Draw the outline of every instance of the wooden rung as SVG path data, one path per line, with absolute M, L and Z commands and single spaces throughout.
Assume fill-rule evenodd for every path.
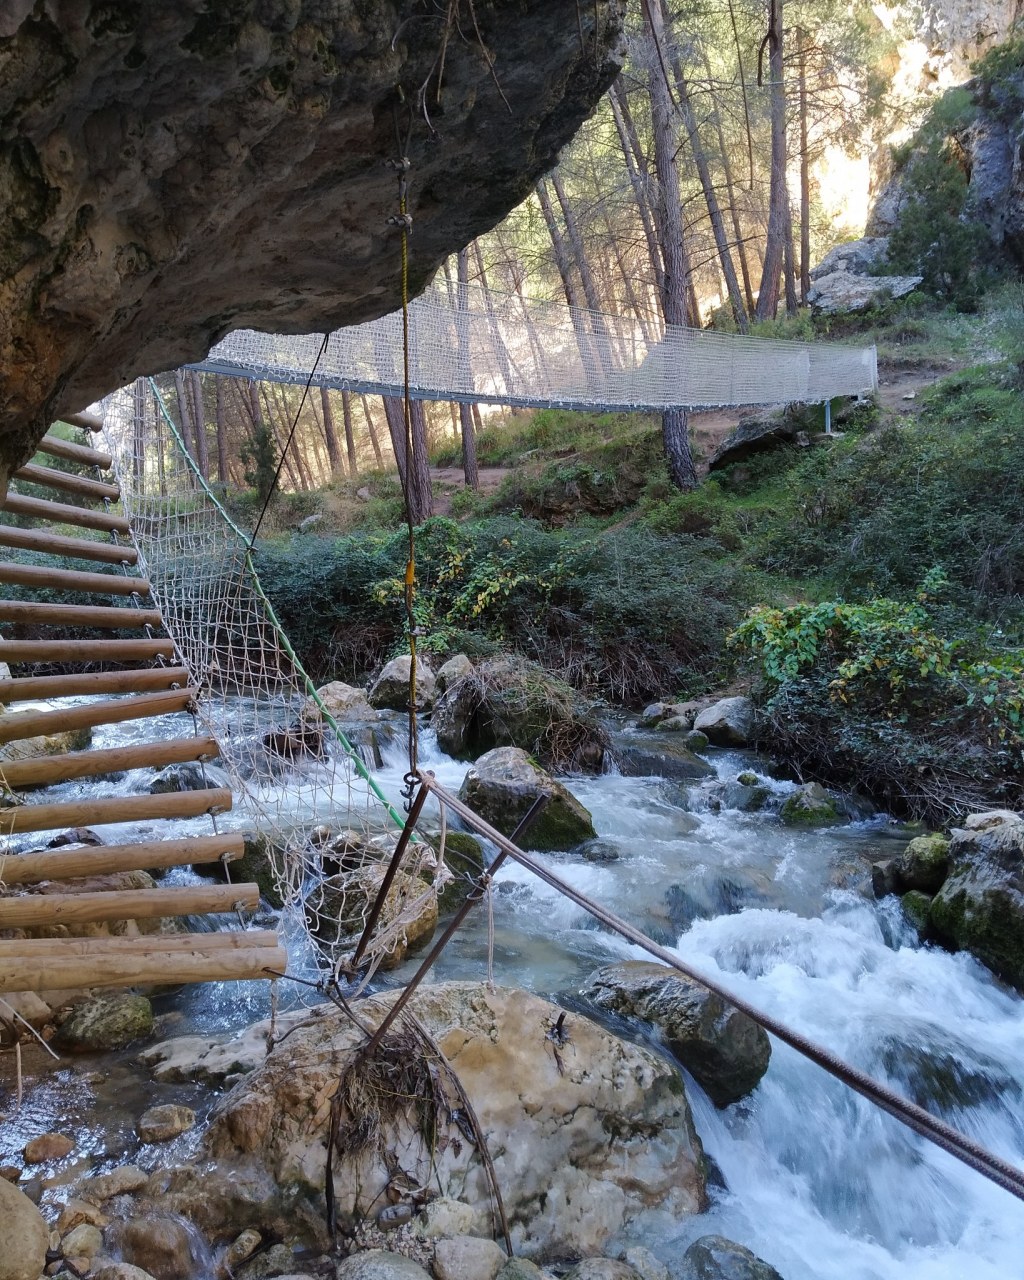
M 0 836 L 41 831 L 167 818 L 193 818 L 209 813 L 223 813 L 231 809 L 232 793 L 228 788 L 162 794 L 101 798 L 90 800 L 21 806 L 0 811 Z
M 53 662 L 72 663 L 143 661 L 160 657 L 173 658 L 174 644 L 170 637 L 140 640 L 126 640 L 118 639 L 81 641 L 51 640 L 0 640 L 0 659 L 9 663 L 48 663 Z
M 0 898 L 0 929 L 25 929 L 59 924 L 70 925 L 119 920 L 172 917 L 240 911 L 255 912 L 259 906 L 260 891 L 256 883 L 218 886 L 196 886 L 134 890 L 49 894 L 25 894 Z
M 125 517 L 112 514 L 104 510 L 80 507 L 7 491 L 7 495 L 0 504 L 0 510 L 16 515 L 107 532 L 116 532 L 121 535 L 128 535 L 130 528 L 129 520 Z
M 196 696 L 195 687 L 187 687 L 183 689 L 163 691 L 86 704 L 80 706 L 42 711 L 8 712 L 0 715 L 0 744 L 47 734 L 74 730 L 169 714 L 186 709 Z
M 64 440 L 48 434 L 37 444 L 37 451 L 48 455 L 82 464 L 95 466 L 104 471 L 110 470 L 113 457 L 92 448 Z
M 159 768 L 170 764 L 216 759 L 220 749 L 214 738 L 197 736 L 119 747 L 69 753 L 65 755 L 41 757 L 15 761 L 0 761 L 0 778 L 11 788 L 48 785 L 58 782 L 111 773 L 118 773 L 135 768 Z
M 150 595 L 150 584 L 146 579 L 125 577 L 117 572 L 97 573 L 60 569 L 45 565 L 32 565 L 8 561 L 0 561 L 0 583 L 23 585 L 51 591 L 73 591 L 107 595 Z
M 95 415 L 84 411 L 79 413 L 64 414 L 59 420 L 69 425 L 78 427 L 96 433 L 103 429 L 103 419 Z
M 238 860 L 244 853 L 244 836 L 240 833 L 172 840 L 159 840 L 120 845 L 66 847 L 17 855 L 0 856 L 0 884 L 7 886 L 38 883 L 47 880 L 61 880 L 139 870 L 158 870 L 176 866 Z
M 118 486 L 29 462 L 14 472 L 13 477 L 20 480 L 100 500 L 119 501 L 120 491 Z
M 121 629 L 134 629 L 146 626 L 157 627 L 163 625 L 159 611 L 112 606 L 89 606 L 54 604 L 31 601 L 0 600 L 0 622 Z
M 148 953 L 124 955 L 117 952 L 92 956 L 85 960 L 77 957 L 65 960 L 61 950 L 48 957 L 11 957 L 0 960 L 0 992 L 58 990 L 77 987 L 127 987 L 241 980 L 269 979 L 286 971 L 288 954 L 281 945 L 228 950 L 202 950 L 198 942 L 192 952 L 167 952 L 162 949 L 163 938 L 148 938 Z M 120 942 L 124 940 L 116 938 L 103 941 Z M 196 935 L 202 939 L 217 935 Z M 57 944 L 72 940 L 56 939 Z
M 29 550 L 53 555 L 89 559 L 115 564 L 136 564 L 139 554 L 133 547 L 114 545 L 98 541 L 61 536 L 35 529 L 24 529 L 11 526 L 0 526 L 0 546 Z
M 278 935 L 272 930 L 244 929 L 131 937 L 46 938 L 32 939 L 0 939 L 0 963 L 13 956 L 46 958 L 58 951 L 67 955 L 85 958 L 108 954 L 120 954 L 124 956 L 144 956 L 150 951 L 184 954 L 194 951 L 212 952 L 276 946 Z
M 169 689 L 173 686 L 186 687 L 190 681 L 188 669 L 181 667 L 156 667 L 112 672 L 93 672 L 77 674 L 0 679 L 0 706 L 21 700 L 45 700 L 51 698 L 111 693 L 137 693 Z

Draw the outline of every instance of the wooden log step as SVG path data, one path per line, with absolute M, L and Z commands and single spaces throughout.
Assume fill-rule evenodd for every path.
M 0 638 L 0 659 L 9 663 L 49 663 L 53 662 L 72 663 L 145 661 L 159 657 L 174 658 L 174 643 L 169 637 L 139 640 L 108 639 L 83 641 L 51 640 L 7 640 Z
M 160 611 L 112 606 L 88 606 L 53 604 L 30 601 L 0 600 L 0 622 L 121 629 L 133 629 L 147 626 L 158 627 L 162 625 Z
M 150 592 L 150 585 L 147 579 L 126 577 L 117 572 L 97 573 L 59 569 L 45 565 L 32 565 L 8 561 L 0 561 L 0 583 L 29 586 L 51 591 L 75 591 L 109 595 L 132 595 L 147 596 Z
M 157 768 L 172 764 L 215 759 L 219 754 L 219 746 L 214 738 L 195 736 L 127 746 L 75 752 L 60 756 L 53 756 L 14 761 L 0 761 L 0 778 L 11 788 L 48 785 L 58 782 L 111 773 L 117 773 L 136 768 Z
M 203 886 L 56 894 L 25 894 L 0 898 L 0 929 L 19 929 L 62 924 L 73 925 L 120 920 L 201 915 L 237 911 L 257 911 L 261 892 L 256 884 Z
M 110 484 L 56 469 L 28 463 L 14 472 L 13 477 L 20 480 L 100 500 L 118 501 L 120 497 L 119 487 L 115 484 Z
M 131 530 L 128 519 L 100 509 L 79 507 L 64 503 L 19 494 L 9 491 L 6 497 L 0 504 L 0 510 L 16 515 L 97 530 L 127 536 Z
M 47 434 L 37 445 L 37 451 L 55 457 L 85 465 L 95 466 L 104 471 L 110 470 L 113 458 L 109 454 Z
M 44 700 L 52 698 L 113 693 L 137 693 L 170 689 L 174 686 L 185 687 L 190 683 L 190 672 L 184 667 L 156 667 L 112 672 L 94 672 L 66 675 L 24 677 L 0 680 L 0 706 L 21 700 Z
M 209 813 L 223 813 L 231 809 L 232 793 L 228 788 L 163 794 L 100 798 L 91 800 L 21 806 L 0 811 L 0 836 L 50 830 L 167 818 L 193 818 Z
M 214 934 L 198 934 L 191 951 L 166 951 L 163 946 L 165 939 L 146 938 L 149 948 L 145 953 L 124 953 L 121 947 L 86 957 L 64 958 L 64 946 L 75 939 L 51 939 L 54 948 L 49 956 L 21 956 L 13 954 L 0 956 L 0 992 L 58 990 L 77 987 L 130 987 L 155 984 L 164 985 L 271 978 L 286 971 L 288 954 L 281 945 L 252 947 L 223 950 L 204 946 L 204 940 L 218 936 Z M 114 938 L 98 940 L 112 945 L 133 940 Z
M 0 546 L 33 551 L 59 556 L 89 559 L 114 564 L 136 564 L 139 553 L 132 547 L 126 545 L 120 546 L 98 541 L 56 535 L 41 530 L 16 528 L 12 526 L 0 526 Z
M 177 866 L 239 860 L 244 855 L 244 836 L 241 832 L 230 834 L 114 845 L 69 847 L 15 855 L 0 855 L 0 884 L 7 886 L 38 883 L 47 880 L 64 880 L 136 870 L 159 870 Z
M 148 693 L 73 707 L 41 711 L 9 712 L 0 715 L 0 744 L 37 736 L 159 716 L 185 710 L 197 695 L 194 686 L 181 689 Z
M 59 420 L 69 425 L 79 427 L 94 433 L 102 431 L 104 423 L 102 418 L 87 412 L 77 412 L 63 415 Z
M 57 949 L 69 956 L 84 958 L 115 952 L 127 956 L 143 956 L 156 949 L 169 954 L 185 954 L 198 949 L 208 952 L 274 947 L 279 942 L 275 931 L 255 929 L 247 930 L 233 929 L 194 933 L 168 934 L 160 936 L 17 939 L 0 939 L 0 961 L 16 955 L 45 958 Z

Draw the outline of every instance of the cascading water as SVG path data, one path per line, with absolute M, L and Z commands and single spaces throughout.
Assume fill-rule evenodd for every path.
M 919 945 L 894 898 L 876 904 L 855 890 L 871 859 L 896 853 L 898 831 L 880 819 L 814 831 L 787 829 L 765 813 L 715 812 L 699 784 L 611 775 L 570 780 L 572 789 L 593 814 L 600 847 L 586 855 L 545 855 L 577 888 L 607 903 L 700 969 L 951 1122 L 1012 1162 L 1024 1166 L 1024 1003 L 970 958 Z M 710 1213 L 682 1223 L 647 1217 L 629 1239 L 651 1247 L 675 1274 L 688 1241 L 713 1231 L 745 1244 L 793 1280 L 1005 1280 L 1023 1275 L 1024 1205 L 919 1139 L 782 1044 L 774 1043 L 770 1069 L 753 1096 L 717 1112 L 695 1084 L 690 1090 L 697 1126 L 715 1168 Z M 498 875 L 492 896 L 495 979 L 544 993 L 571 995 L 596 966 L 639 952 L 594 926 L 584 913 L 515 865 Z M 196 989 L 178 1001 L 186 1019 L 175 1029 L 233 1029 L 266 1014 L 266 987 L 252 983 L 249 990 Z M 488 912 L 481 906 L 442 956 L 436 976 L 482 978 L 488 959 Z M 467 767 L 440 754 L 428 730 L 421 738 L 421 763 L 455 791 Z M 406 758 L 397 738 L 377 776 L 390 800 L 399 803 Z M 303 816 L 305 801 L 301 777 L 282 773 L 278 798 Z M 758 765 L 748 757 L 719 751 L 711 757 L 721 779 Z M 300 930 L 293 942 L 293 970 L 312 975 L 316 967 Z M 132 725 L 102 729 L 100 746 L 123 743 Z M 401 982 L 419 963 L 414 956 L 388 978 Z M 778 796 L 792 785 L 761 776 L 759 781 Z M 115 785 L 126 792 L 144 789 L 129 775 Z M 166 724 L 168 737 L 183 732 L 179 716 Z M 113 839 L 139 838 L 127 825 Z M 33 1105 L 47 1112 L 45 1086 Z

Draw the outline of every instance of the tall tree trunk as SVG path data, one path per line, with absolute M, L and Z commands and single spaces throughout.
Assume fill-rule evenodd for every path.
M 323 422 L 323 430 L 329 461 L 332 476 L 344 476 L 344 472 L 334 420 L 329 388 L 321 384 L 320 392 Z
M 228 446 L 226 418 L 226 408 L 224 390 L 224 378 L 220 375 L 215 375 L 215 416 L 218 465 L 218 479 L 222 485 L 227 485 L 229 481 Z
M 482 417 L 478 404 L 472 404 L 471 410 L 474 427 L 476 434 L 479 435 L 483 430 L 483 424 Z
M 786 112 L 783 52 L 782 0 L 768 0 L 768 29 L 765 39 L 769 54 L 771 137 L 771 155 L 769 213 L 764 259 L 756 313 L 758 320 L 772 319 L 777 312 L 786 245 L 786 213 L 788 202 L 786 179 Z
M 346 388 L 342 393 L 343 418 L 349 471 L 350 478 L 358 478 L 358 466 L 354 436 L 351 405 L 351 394 Z
M 784 274 L 786 309 L 787 315 L 792 316 L 796 315 L 798 310 L 798 301 L 796 285 L 794 239 L 791 205 L 787 197 L 785 215 Z
M 161 497 L 167 496 L 166 467 L 164 452 L 164 428 L 163 415 L 154 389 L 153 393 L 154 437 L 158 473 L 159 491 Z
M 459 350 L 459 375 L 461 380 L 469 365 L 471 357 L 469 339 L 465 321 L 461 317 L 465 315 L 468 304 L 468 288 L 469 280 L 468 249 L 462 249 L 457 256 L 457 279 L 458 283 L 457 312 L 460 317 L 457 326 Z M 465 481 L 467 486 L 473 489 L 479 489 L 479 478 L 476 454 L 476 447 L 471 406 L 462 400 L 459 405 L 459 417 L 461 432 Z
M 304 491 L 310 491 L 316 487 L 302 448 L 300 424 L 292 432 L 292 425 L 295 417 L 288 403 L 284 387 L 277 383 L 272 383 L 274 398 L 278 408 L 280 427 L 283 434 L 283 449 L 287 449 L 290 458 L 294 463 L 294 472 L 298 475 L 299 487 Z M 289 449 L 289 435 L 291 435 L 291 444 Z
M 671 96 L 663 54 L 664 44 L 659 0 L 643 0 L 642 4 L 648 37 L 647 66 L 659 192 L 658 211 L 665 266 L 665 282 L 662 301 L 666 325 L 684 325 L 691 321 L 687 292 L 690 273 L 686 254 L 676 158 Z M 662 432 L 667 464 L 672 481 L 681 489 L 696 488 L 697 478 L 689 442 L 686 407 L 680 406 L 665 411 L 662 416 Z
M 195 460 L 196 456 L 193 440 L 192 421 L 192 411 L 184 379 L 184 372 L 180 369 L 176 369 L 174 375 L 174 382 L 179 414 L 180 431 L 187 454 Z
M 261 388 L 266 421 L 269 427 L 276 446 L 277 456 L 288 479 L 293 491 L 298 492 L 302 490 L 303 486 L 291 452 L 285 448 L 285 442 L 279 429 L 275 407 L 267 388 L 267 384 L 261 383 Z
M 595 367 L 595 356 L 589 332 L 584 319 L 586 301 L 577 288 L 573 272 L 572 258 L 554 212 L 546 182 L 542 180 L 537 186 L 536 190 L 543 217 L 551 239 L 555 261 L 563 287 L 563 291 L 569 308 L 581 361 L 584 371 Z
M 382 471 L 384 467 L 383 456 L 367 394 L 362 394 L 360 398 L 367 429 L 374 455 L 377 469 Z
M 420 524 L 431 515 L 432 496 L 423 407 L 420 401 L 410 401 L 410 419 L 408 433 L 406 428 L 404 399 L 399 397 L 382 396 L 385 412 L 403 490 L 407 500 L 409 516 L 413 524 Z M 411 459 L 409 448 L 409 436 L 411 436 Z
M 190 374 L 191 389 L 194 407 L 193 423 L 195 432 L 196 452 L 197 463 L 204 479 L 209 479 L 209 466 L 208 445 L 205 418 L 205 410 L 202 381 L 199 372 L 191 369 Z
M 649 187 L 650 178 L 629 110 L 625 87 L 620 76 L 609 89 L 609 100 L 646 241 L 656 288 L 660 294 L 664 287 L 664 267 L 663 258 L 655 227 Z
M 799 266 L 801 303 L 806 304 L 810 286 L 810 163 L 808 129 L 808 108 L 806 66 L 806 32 L 801 28 L 797 28 L 799 81 L 800 177 L 800 255 Z
M 681 61 L 677 52 L 673 52 L 671 60 L 681 115 L 707 208 L 714 240 L 734 319 L 740 333 L 749 331 L 748 319 L 731 255 L 724 221 L 711 174 L 709 162 L 701 139 L 688 85 Z M 663 25 L 670 21 L 666 0 L 659 0 Z
M 145 494 L 145 415 L 146 409 L 145 380 L 139 377 L 133 385 L 133 424 L 132 469 L 133 478 L 137 491 Z
M 488 321 L 492 344 L 508 391 L 512 392 L 517 384 L 522 382 L 522 378 L 515 366 L 501 332 L 487 280 L 485 268 L 479 241 L 474 240 L 473 248 Z M 513 408 L 512 413 L 518 415 L 523 411 L 519 408 Z
M 575 262 L 582 286 L 585 303 L 591 314 L 592 334 L 602 369 L 609 372 L 610 343 L 603 317 L 601 300 L 579 226 L 558 173 L 556 169 L 551 175 L 551 183 L 562 213 L 570 251 Z

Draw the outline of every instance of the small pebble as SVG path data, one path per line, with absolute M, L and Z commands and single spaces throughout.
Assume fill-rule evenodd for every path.
M 2 1165 L 0 1168 L 0 1178 L 12 1183 L 17 1183 L 21 1175 L 21 1170 L 18 1166 L 10 1165 Z

